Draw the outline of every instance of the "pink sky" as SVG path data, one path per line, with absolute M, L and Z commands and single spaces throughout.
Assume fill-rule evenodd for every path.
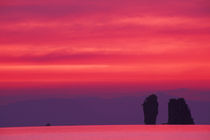
M 164 90 L 180 88 L 189 88 L 199 90 L 209 90 L 210 80 L 210 17 L 210 4 L 209 0 L 178 0 L 174 1 L 162 0 L 158 1 L 154 0 L 145 0 L 141 1 L 137 0 L 69 0 L 9 0 L 2 0 L 0 6 L 0 88 L 14 88 L 53 87 L 80 85 L 88 90 L 88 86 L 93 87 L 99 85 L 113 85 L 105 90 L 110 90 L 115 89 L 120 91 L 124 90 L 119 85 L 128 87 L 128 92 L 133 90 L 132 85 L 136 85 L 135 88 L 139 87 L 138 91 L 143 88 L 148 87 L 153 90 Z M 3 97 L 5 93 L 0 93 Z

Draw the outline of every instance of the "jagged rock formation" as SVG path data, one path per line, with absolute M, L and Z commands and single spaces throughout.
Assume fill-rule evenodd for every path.
M 153 94 L 149 96 L 145 99 L 145 100 L 143 104 L 144 118 L 144 123 L 147 124 L 156 124 L 156 120 L 158 113 L 158 107 L 157 96 Z
M 190 110 L 184 99 L 185 98 L 180 98 L 178 99 L 170 99 L 169 103 L 168 104 L 168 124 L 194 124 L 193 118 L 192 118 Z

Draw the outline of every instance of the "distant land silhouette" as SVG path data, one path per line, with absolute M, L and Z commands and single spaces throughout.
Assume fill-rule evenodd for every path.
M 169 103 L 168 104 L 168 124 L 194 124 L 193 118 L 192 118 L 190 110 L 184 99 L 185 98 L 180 98 L 178 99 L 170 99 Z
M 0 105 L 0 127 L 23 126 L 42 126 L 48 123 L 54 126 L 59 125 L 103 125 L 108 124 L 112 125 L 119 124 L 144 124 L 144 114 L 143 109 L 141 104 L 143 103 L 147 96 L 130 96 L 111 98 L 82 97 L 72 98 L 58 98 L 38 99 L 34 100 L 22 101 L 5 105 Z M 208 111 L 210 106 L 210 102 L 206 101 L 199 101 L 187 100 L 187 103 L 192 110 L 193 122 L 197 124 L 210 124 L 210 112 Z M 156 120 L 156 124 L 168 123 L 168 104 L 170 99 L 175 98 L 179 98 L 175 96 L 170 96 L 166 94 L 162 93 L 155 93 L 158 97 L 158 115 Z
M 144 118 L 144 123 L 147 124 L 156 124 L 156 120 L 158 113 L 158 107 L 157 96 L 153 94 L 149 96 L 145 99 L 145 100 L 143 104 Z

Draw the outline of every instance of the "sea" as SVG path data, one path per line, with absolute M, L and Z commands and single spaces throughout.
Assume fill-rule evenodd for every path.
M 0 140 L 210 140 L 210 125 L 83 125 L 85 126 L 48 126 L 26 127 L 0 127 Z

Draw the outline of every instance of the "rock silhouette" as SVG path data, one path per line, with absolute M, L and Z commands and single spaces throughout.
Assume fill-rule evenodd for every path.
M 184 99 L 185 98 L 180 98 L 178 99 L 170 99 L 169 103 L 168 104 L 168 124 L 194 124 L 193 118 L 192 118 L 190 110 Z
M 156 124 L 156 120 L 158 113 L 158 107 L 157 96 L 153 94 L 149 96 L 145 99 L 145 100 L 143 104 L 144 118 L 144 123 L 147 124 Z
M 48 123 L 44 126 L 52 126 L 50 125 L 52 124 Z

